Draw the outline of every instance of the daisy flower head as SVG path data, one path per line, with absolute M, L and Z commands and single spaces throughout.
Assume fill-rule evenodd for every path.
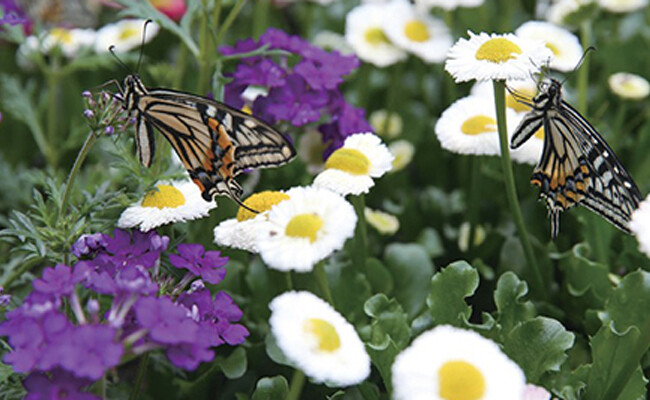
M 506 81 L 507 90 L 506 93 L 506 107 L 507 107 L 518 113 L 528 113 L 531 109 L 527 103 L 531 103 L 533 98 L 538 94 L 538 88 L 534 81 L 530 79 L 524 80 L 512 80 Z M 474 84 L 471 89 L 470 94 L 479 96 L 488 97 L 492 102 L 494 98 L 494 89 L 491 81 L 479 81 Z
M 385 21 L 384 25 L 386 34 L 390 40 L 398 46 L 414 54 L 429 63 L 440 63 L 444 61 L 446 53 L 452 45 L 453 41 L 448 28 L 441 20 L 432 17 L 427 13 L 421 13 L 410 3 L 405 0 L 394 0 L 386 6 Z
M 95 52 L 100 53 L 107 52 L 110 46 L 114 46 L 114 52 L 126 52 L 141 45 L 143 42 L 142 37 L 145 21 L 140 19 L 127 19 L 115 23 L 106 25 L 98 30 L 95 43 Z M 156 35 L 160 28 L 156 23 L 151 22 L 147 25 L 145 34 L 144 43 L 150 42 Z
M 374 184 L 373 178 L 378 178 L 382 176 L 392 168 L 393 156 L 380 138 L 372 133 L 358 133 L 347 137 L 342 147 L 334 151 L 325 162 L 325 170 L 314 179 L 314 186 L 331 190 L 342 195 L 367 193 Z
M 259 251 L 256 244 L 256 237 L 262 226 L 268 223 L 268 214 L 270 209 L 275 205 L 290 198 L 288 194 L 280 191 L 263 191 L 252 195 L 243 201 L 244 205 L 259 212 L 256 214 L 242 207 L 241 206 L 235 218 L 226 219 L 214 228 L 214 242 L 219 245 L 230 247 L 256 253 Z
M 628 227 L 636 237 L 639 244 L 640 251 L 650 257 L 650 195 L 644 200 L 642 201 L 637 209 L 633 213 L 630 221 Z
M 415 5 L 419 8 L 427 11 L 434 7 L 438 7 L 447 11 L 452 11 L 459 7 L 472 8 L 481 6 L 484 2 L 484 0 L 415 0 Z
M 90 29 L 68 29 L 60 27 L 54 27 L 44 37 L 42 41 L 42 47 L 45 53 L 47 53 L 55 47 L 59 47 L 64 55 L 69 58 L 72 58 L 76 56 L 81 49 L 92 46 L 95 40 L 95 32 Z
M 525 385 L 525 377 L 521 369 L 502 352 L 497 344 L 472 331 L 441 325 L 420 335 L 410 346 L 397 356 L 392 367 L 393 392 L 395 400 L 441 399 L 521 400 Z
M 469 39 L 462 38 L 451 47 L 447 54 L 447 59 L 445 63 L 445 70 L 450 73 L 457 83 L 472 80 L 505 80 L 512 79 L 517 80 L 528 79 L 530 75 L 538 71 L 539 67 L 551 61 L 553 56 L 551 50 L 545 46 L 543 42 L 525 39 L 512 34 L 488 34 L 482 31 L 478 35 L 468 30 Z
M 598 0 L 600 6 L 604 9 L 611 12 L 616 13 L 627 13 L 639 10 L 647 6 L 648 4 L 648 0 Z
M 145 232 L 166 224 L 197 219 L 207 216 L 210 210 L 217 207 L 216 201 L 207 202 L 202 198 L 200 189 L 192 182 L 187 180 L 158 184 L 138 201 L 123 211 L 118 221 L 118 227 L 125 229 L 138 227 L 141 231 Z
M 398 230 L 400 225 L 398 218 L 391 214 L 378 210 L 374 210 L 370 208 L 366 207 L 364 210 L 364 215 L 366 220 L 368 224 L 377 230 L 380 234 L 385 235 L 391 235 L 395 234 Z
M 367 378 L 370 372 L 370 359 L 361 340 L 352 325 L 326 302 L 309 292 L 303 291 L 285 292 L 270 302 L 271 316 L 269 320 L 270 329 L 278 346 L 287 358 L 299 369 L 316 382 L 323 382 L 329 385 L 342 387 L 357 384 Z
M 323 142 L 323 137 L 321 133 L 314 129 L 311 129 L 299 136 L 298 143 L 298 148 L 297 153 L 299 158 L 306 164 L 307 170 L 310 174 L 317 174 L 323 170 L 324 166 L 323 155 L 329 144 Z
M 650 83 L 644 78 L 635 74 L 623 72 L 619 72 L 611 75 L 608 79 L 608 84 L 612 92 L 623 99 L 634 100 L 641 100 L 647 97 L 650 93 Z
M 598 10 L 598 3 L 594 0 L 559 0 L 552 4 L 548 9 L 546 13 L 546 19 L 553 24 L 565 26 L 572 29 L 580 24 L 580 22 L 590 19 Z
M 389 111 L 385 109 L 381 109 L 372 112 L 369 117 L 369 122 L 376 134 L 381 137 L 391 139 L 397 137 L 402 133 L 403 125 L 403 121 L 399 113 Z
M 583 51 L 582 47 L 577 37 L 565 28 L 543 21 L 528 21 L 515 30 L 515 34 L 519 37 L 531 40 L 544 42 L 546 46 L 552 51 L 554 56 L 549 65 L 553 69 L 564 72 L 572 71 L 576 66 L 582 57 Z
M 345 37 L 348 42 L 360 59 L 373 64 L 379 67 L 385 67 L 406 59 L 408 53 L 393 44 L 387 36 L 384 30 L 385 17 L 387 10 L 386 4 L 374 4 L 370 3 L 360 5 L 351 10 L 346 16 Z
M 442 113 L 435 126 L 435 133 L 443 148 L 449 151 L 460 154 L 487 155 L 500 155 L 500 150 L 497 129 L 496 113 L 493 100 L 487 97 L 479 96 L 469 96 L 458 100 L 451 105 Z M 512 129 L 518 122 L 517 113 L 506 107 L 506 116 L 508 129 Z
M 407 140 L 398 140 L 389 144 L 388 148 L 394 158 L 392 164 L 391 173 L 404 169 L 412 160 L 415 152 L 415 148 L 413 144 Z
M 296 187 L 287 191 L 289 199 L 281 202 L 271 208 L 268 214 L 268 224 L 258 227 L 256 234 L 256 245 L 265 264 L 271 268 L 283 271 L 294 270 L 300 272 L 310 272 L 316 263 L 324 259 L 334 252 L 341 249 L 347 239 L 353 236 L 357 221 L 357 217 L 352 205 L 339 195 L 329 190 L 313 187 Z

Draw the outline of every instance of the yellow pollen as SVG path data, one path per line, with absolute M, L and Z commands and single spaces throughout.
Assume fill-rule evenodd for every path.
M 57 42 L 62 43 L 70 43 L 72 40 L 72 35 L 69 30 L 61 28 L 53 28 L 50 32 L 51 37 Z
M 344 171 L 354 175 L 367 175 L 369 172 L 371 164 L 368 158 L 361 152 L 355 149 L 345 148 L 339 148 L 330 155 L 325 164 L 325 169 L 336 169 Z
M 507 92 L 506 97 L 506 106 L 518 112 L 526 112 L 530 110 L 529 106 L 521 102 L 516 100 L 514 96 Z M 526 89 L 517 90 L 517 95 L 523 96 L 525 101 L 531 102 L 536 93 L 534 90 Z
M 180 190 L 170 185 L 158 185 L 147 193 L 146 193 L 141 203 L 142 207 L 154 207 L 160 209 L 167 207 L 172 208 L 176 208 L 185 204 L 186 199 Z
M 366 41 L 372 45 L 389 44 L 390 42 L 383 30 L 379 27 L 373 27 L 366 30 L 364 36 Z
M 119 37 L 120 40 L 125 40 L 131 38 L 131 37 L 139 35 L 140 31 L 141 30 L 131 27 L 126 27 L 120 32 Z
M 464 134 L 469 135 L 477 135 L 485 133 L 497 131 L 496 120 L 490 117 L 483 115 L 477 115 L 467 119 L 461 126 L 461 130 Z
M 304 331 L 314 336 L 318 343 L 318 350 L 325 352 L 332 352 L 338 350 L 340 347 L 340 338 L 334 326 L 328 322 L 324 320 L 316 318 L 310 318 L 304 322 L 303 327 Z
M 265 191 L 253 194 L 246 199 L 243 203 L 250 208 L 261 213 L 270 210 L 271 207 L 290 198 L 287 194 L 277 191 Z M 257 214 L 240 206 L 236 217 L 239 222 L 254 218 Z
M 555 56 L 557 56 L 561 54 L 560 50 L 555 44 L 548 42 L 544 44 L 546 45 L 545 46 L 552 51 Z
M 544 138 L 544 130 L 543 126 L 539 128 L 534 135 L 537 138 L 541 140 L 545 139 Z
M 251 107 L 247 104 L 245 104 L 240 110 L 249 115 L 252 115 L 252 111 Z
M 417 20 L 413 20 L 408 22 L 405 26 L 404 32 L 407 37 L 412 41 L 417 42 L 423 42 L 427 41 L 430 37 L 427 27 L 423 22 Z
M 321 228 L 323 224 L 323 220 L 316 214 L 300 214 L 295 216 L 290 220 L 285 229 L 285 234 L 288 236 L 298 238 L 308 238 L 311 243 L 316 242 L 318 232 Z
M 473 365 L 465 361 L 448 361 L 438 370 L 439 390 L 440 397 L 446 400 L 477 400 L 482 398 L 485 393 L 485 379 L 482 373 Z
M 495 38 L 487 41 L 480 46 L 475 55 L 476 60 L 486 60 L 495 63 L 502 63 L 514 58 L 513 54 L 522 54 L 520 47 L 511 41 L 505 38 Z

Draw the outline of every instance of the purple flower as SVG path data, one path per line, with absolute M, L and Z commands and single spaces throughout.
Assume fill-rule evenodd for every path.
M 115 280 L 117 291 L 123 293 L 133 293 L 143 295 L 154 295 L 158 290 L 158 285 L 154 282 L 152 280 L 147 270 L 143 267 L 139 265 L 136 266 L 130 265 L 124 268 L 115 275 Z
M 178 268 L 183 268 L 188 270 L 194 275 L 201 278 L 211 284 L 216 284 L 223 280 L 226 274 L 225 266 L 228 261 L 228 257 L 222 257 L 220 251 L 205 251 L 202 245 L 198 244 L 179 244 L 177 247 L 178 255 L 170 253 L 169 258 L 172 265 Z
M 71 249 L 71 253 L 75 255 L 77 258 L 81 258 L 83 256 L 93 256 L 97 252 L 106 248 L 107 243 L 105 234 L 100 233 L 96 233 L 92 234 L 83 235 L 74 243 Z
M 260 115 L 268 121 L 286 120 L 291 122 L 294 126 L 301 126 L 319 120 L 320 116 L 320 111 L 327 103 L 327 93 L 324 91 L 309 90 L 306 81 L 300 75 L 293 74 L 287 77 L 287 85 L 280 87 L 272 88 L 267 97 L 259 96 L 255 101 L 253 107 L 253 112 Z
M 150 231 L 145 233 L 138 231 L 131 232 L 132 234 L 125 230 L 115 229 L 113 237 L 106 236 L 106 252 L 111 255 L 111 262 L 117 266 L 140 265 L 146 268 L 154 267 L 160 256 L 160 253 L 166 249 L 169 242 L 169 238 L 165 236 L 160 236 L 154 231 Z
M 190 318 L 188 318 L 187 311 L 184 307 L 173 303 L 169 298 L 163 297 L 158 298 L 148 297 L 140 299 L 134 306 L 137 319 L 141 327 L 149 330 L 149 336 L 153 341 L 163 344 L 179 344 L 193 341 L 197 335 L 198 325 Z
M 222 343 L 214 343 L 218 337 L 210 326 L 198 326 L 195 336 L 193 341 L 179 344 L 171 347 L 167 350 L 166 354 L 168 358 L 175 366 L 188 370 L 195 370 L 201 362 L 211 361 L 214 357 L 215 353 L 209 348 Z
M 310 61 L 302 61 L 294 67 L 294 71 L 305 79 L 305 80 L 310 87 L 317 90 L 324 89 L 335 89 L 339 84 L 343 82 L 343 78 L 333 69 L 328 66 L 318 66 Z
M 286 72 L 279 66 L 271 60 L 267 59 L 262 59 L 253 64 L 242 63 L 238 65 L 232 77 L 241 84 L 250 85 L 270 87 L 275 87 L 284 85 Z
M 81 400 L 97 400 L 100 398 L 90 393 L 83 392 L 82 388 L 91 384 L 92 382 L 86 379 L 80 379 L 67 372 L 56 369 L 49 376 L 43 373 L 35 373 L 30 375 L 24 380 L 23 384 L 28 393 L 24 400 L 56 400 L 60 399 Z
M 23 10 L 18 6 L 15 0 L 0 0 L 0 7 L 3 11 L 3 15 L 0 19 L 0 25 L 5 24 L 5 23 L 14 26 L 19 24 L 25 26 L 26 30 L 31 30 L 30 22 Z
M 71 294 L 74 290 L 75 281 L 71 271 L 71 268 L 62 264 L 58 264 L 53 268 L 49 267 L 44 269 L 42 279 L 35 279 L 32 284 L 35 290 L 47 294 L 51 294 L 57 296 L 66 296 Z

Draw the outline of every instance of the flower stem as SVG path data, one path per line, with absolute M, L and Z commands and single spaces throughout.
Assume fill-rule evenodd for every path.
M 589 57 L 586 56 L 577 72 L 578 74 L 578 98 L 577 107 L 578 111 L 584 115 L 587 111 L 588 103 L 587 103 L 589 71 Z M 584 49 L 588 48 L 591 44 L 591 39 L 592 27 L 589 19 L 581 23 L 580 28 L 581 43 Z
M 540 295 L 544 295 L 544 288 L 543 277 L 536 261 L 524 222 L 517 196 L 512 166 L 509 151 L 505 107 L 505 81 L 493 80 L 498 129 L 500 144 L 501 156 L 501 160 L 505 183 L 507 197 L 520 240 L 522 244 L 525 256 L 528 266 L 531 270 L 533 279 L 534 286 Z
M 479 156 L 470 156 L 470 171 L 469 194 L 469 211 L 468 209 L 470 228 L 469 232 L 468 253 L 471 254 L 474 249 L 474 245 L 476 232 L 476 228 L 478 216 L 478 207 L 479 201 L 478 184 L 480 179 L 479 175 L 480 171 L 480 160 Z
M 71 193 L 71 189 L 75 179 L 90 149 L 95 142 L 99 135 L 93 130 L 91 130 L 76 158 L 66 181 L 65 189 L 62 200 L 60 204 L 59 214 L 59 218 L 65 213 L 68 201 Z
M 221 43 L 224 35 L 232 24 L 243 7 L 246 1 L 247 0 L 237 0 L 237 1 L 230 12 L 227 16 L 224 22 L 220 28 L 216 40 L 217 44 Z
M 314 266 L 313 273 L 317 284 L 324 299 L 334 307 L 334 303 L 329 286 L 329 285 L 324 267 L 324 261 L 320 261 Z
M 352 258 L 355 265 L 363 272 L 367 274 L 366 259 L 367 261 L 367 230 L 365 216 L 365 194 L 361 194 L 357 196 L 351 196 L 350 200 L 353 205 L 358 218 L 357 225 L 355 229 L 355 234 Z
M 253 20 L 252 29 L 252 37 L 258 37 L 264 32 L 268 25 L 268 19 L 270 4 L 270 0 L 258 0 L 254 2 Z
M 285 275 L 285 280 L 288 292 L 289 291 L 293 290 L 293 282 L 291 274 L 291 271 L 286 271 L 284 275 Z
M 47 131 L 47 141 L 49 144 L 48 148 L 47 160 L 51 168 L 56 168 L 58 161 L 58 155 L 55 147 L 50 144 L 60 142 L 56 139 L 58 119 L 58 96 L 60 88 L 59 63 L 59 57 L 53 56 L 51 66 L 45 70 L 48 90 Z
M 300 397 L 305 381 L 305 376 L 303 372 L 297 369 L 295 369 L 290 383 L 289 392 L 285 400 L 296 400 L 300 399 Z
M 149 353 L 145 353 L 140 360 L 140 364 L 139 365 L 135 383 L 134 384 L 133 388 L 129 397 L 129 400 L 134 400 L 138 398 L 139 391 L 147 369 L 148 361 L 149 357 Z

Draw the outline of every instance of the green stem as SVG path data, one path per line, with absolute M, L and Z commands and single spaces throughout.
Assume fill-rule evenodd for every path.
M 285 275 L 285 279 L 288 292 L 289 291 L 293 290 L 293 282 L 291 274 L 291 271 L 286 271 L 284 275 Z
M 577 85 L 578 89 L 578 96 L 577 107 L 578 111 L 584 115 L 586 114 L 588 105 L 587 100 L 588 93 L 589 65 L 590 56 L 585 57 L 582 64 L 578 70 L 578 81 Z M 584 49 L 588 48 L 591 44 L 591 36 L 592 28 L 590 19 L 585 21 L 580 24 L 581 42 Z
M 236 4 L 235 4 L 222 25 L 219 30 L 216 40 L 217 44 L 221 43 L 223 37 L 231 25 L 235 20 L 237 16 L 245 4 L 246 0 L 237 0 Z
M 517 196 L 512 166 L 509 151 L 505 107 L 505 82 L 496 80 L 493 81 L 499 138 L 500 142 L 501 160 L 505 183 L 507 197 L 513 217 L 524 251 L 528 266 L 531 270 L 534 281 L 534 286 L 537 290 L 539 295 L 544 296 L 544 283 L 542 275 L 535 258 L 533 251 L 524 222 Z
M 24 262 L 22 265 L 11 272 L 0 285 L 6 291 L 15 280 L 22 276 L 25 272 L 29 270 L 34 266 L 44 260 L 41 258 L 33 258 Z
M 75 160 L 67 179 L 65 189 L 62 200 L 60 205 L 59 216 L 60 217 L 65 213 L 68 201 L 71 193 L 71 189 L 75 179 L 90 149 L 97 139 L 99 135 L 92 131 L 91 131 L 86 139 Z
M 358 218 L 357 224 L 355 230 L 355 234 L 352 258 L 354 263 L 361 271 L 367 275 L 367 230 L 365 216 L 365 197 L 363 193 L 357 196 L 351 196 L 350 200 L 354 208 Z
M 334 303 L 329 286 L 329 285 L 324 267 L 324 261 L 320 261 L 314 266 L 313 273 L 320 291 L 325 300 L 333 306 L 334 306 Z
M 138 396 L 143 379 L 144 381 L 144 376 L 146 372 L 149 358 L 149 353 L 145 353 L 140 360 L 140 363 L 138 369 L 135 383 L 129 397 L 129 400 L 134 400 L 138 398 Z
M 301 398 L 300 396 L 305 382 L 305 376 L 303 372 L 297 369 L 295 369 L 290 383 L 289 392 L 285 400 L 297 400 Z
M 474 249 L 474 239 L 476 232 L 476 228 L 478 217 L 478 207 L 479 201 L 478 184 L 480 180 L 480 160 L 479 156 L 470 156 L 470 170 L 469 195 L 469 218 L 470 228 L 469 232 L 468 253 L 471 254 Z
M 46 77 L 48 89 L 48 99 L 47 122 L 47 142 L 51 144 L 59 142 L 57 137 L 58 111 L 58 107 L 59 103 L 58 98 L 60 88 L 59 63 L 59 59 L 57 56 L 53 56 L 52 63 L 46 71 Z M 54 146 L 48 146 L 49 159 L 47 160 L 52 168 L 56 168 L 58 161 L 58 156 Z
M 268 19 L 270 4 L 270 0 L 257 0 L 254 4 L 253 18 L 252 33 L 253 37 L 259 37 L 266 29 L 268 25 Z
M 208 90 L 206 88 L 208 84 L 210 75 L 209 62 L 209 51 L 208 49 L 210 41 L 208 26 L 208 17 L 205 8 L 204 11 L 201 15 L 200 19 L 199 38 L 199 77 L 197 83 L 197 93 L 204 93 Z M 207 3 L 205 0 L 203 7 L 207 7 Z
M 183 79 L 187 64 L 187 60 L 189 56 L 187 47 L 181 43 L 176 63 L 176 75 L 174 79 L 173 85 L 172 87 L 176 89 L 182 89 Z

